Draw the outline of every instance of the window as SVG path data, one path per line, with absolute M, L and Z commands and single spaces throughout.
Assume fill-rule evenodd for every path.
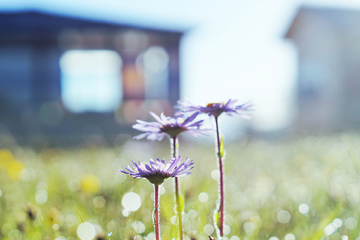
M 169 62 L 169 58 L 168 54 L 164 48 L 156 46 L 152 46 L 143 53 L 139 55 L 136 61 L 136 64 L 139 72 L 143 72 L 145 80 L 145 97 L 148 99 L 168 99 L 169 95 L 168 90 L 168 81 L 169 67 L 168 69 Z
M 116 110 L 120 104 L 123 96 L 121 75 L 122 61 L 120 56 L 117 52 L 108 50 L 69 50 L 62 55 L 60 59 L 61 79 L 61 97 L 65 108 L 70 111 L 75 113 L 90 112 L 112 112 Z

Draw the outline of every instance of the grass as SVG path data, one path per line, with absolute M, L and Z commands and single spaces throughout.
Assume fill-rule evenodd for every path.
M 82 222 L 79 212 L 85 221 L 90 222 L 96 226 L 97 234 L 96 239 L 153 239 L 152 211 L 153 209 L 152 186 L 148 181 L 141 179 L 134 179 L 116 171 L 133 160 L 147 162 L 149 158 L 165 158 L 168 162 L 170 153 L 167 144 L 163 143 L 130 140 L 118 147 L 111 148 L 63 149 L 45 149 L 41 151 L 16 147 L 0 150 L 0 239 L 46 239 L 67 240 L 78 239 L 76 234 L 77 226 Z M 234 240 L 243 239 L 283 239 L 287 240 L 302 239 L 359 239 L 360 188 L 359 173 L 360 135 L 354 134 L 318 137 L 308 137 L 279 142 L 269 142 L 262 140 L 225 144 L 226 158 L 225 162 L 226 184 L 226 239 Z M 185 196 L 184 232 L 187 239 L 208 239 L 207 234 L 214 236 L 213 227 L 213 212 L 218 195 L 217 168 L 213 146 L 187 144 L 180 139 L 180 155 L 194 159 L 195 165 L 191 175 L 180 179 L 182 190 Z M 163 183 L 161 199 L 161 234 L 165 240 L 173 238 L 175 227 L 172 223 L 174 212 L 173 180 Z M 135 197 L 126 202 L 125 195 L 130 192 L 137 194 L 141 200 L 141 206 L 135 211 L 127 211 L 123 205 L 129 208 L 137 208 Z

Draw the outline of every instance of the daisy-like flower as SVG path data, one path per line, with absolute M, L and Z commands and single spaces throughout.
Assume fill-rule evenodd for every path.
M 146 164 L 146 165 L 139 161 L 138 164 L 133 160 L 131 166 L 135 169 L 133 169 L 128 165 L 124 168 L 128 171 L 126 171 L 120 168 L 119 171 L 126 174 L 133 176 L 135 178 L 144 178 L 148 179 L 151 183 L 156 185 L 160 185 L 164 182 L 171 177 L 178 177 L 185 176 L 191 174 L 190 170 L 193 169 L 194 162 L 190 158 L 186 158 L 184 162 L 180 163 L 181 156 L 177 157 L 173 157 L 166 165 L 164 159 L 154 161 L 154 160 L 150 159 L 150 164 Z
M 158 116 L 152 112 L 149 112 L 157 122 L 146 122 L 141 120 L 137 120 L 137 124 L 133 125 L 134 129 L 145 132 L 145 133 L 139 135 L 134 137 L 134 139 L 138 140 L 146 137 L 149 140 L 156 140 L 161 141 L 166 135 L 170 138 L 178 136 L 180 133 L 185 132 L 195 137 L 199 136 L 201 134 L 206 134 L 213 130 L 207 129 L 202 128 L 203 120 L 197 121 L 193 121 L 199 113 L 197 112 L 186 118 L 179 116 L 174 118 L 170 117 L 166 117 L 162 112 L 160 116 Z
M 237 101 L 238 100 L 233 100 L 229 99 L 226 103 L 222 102 L 213 103 L 209 103 L 205 106 L 196 105 L 192 103 L 187 99 L 182 100 L 184 101 L 178 101 L 178 105 L 174 107 L 179 109 L 179 111 L 176 115 L 182 115 L 185 113 L 193 113 L 191 112 L 205 113 L 209 115 L 209 116 L 213 115 L 214 117 L 218 117 L 221 113 L 225 112 L 229 115 L 236 114 L 238 114 L 245 118 L 249 118 L 249 116 L 242 111 L 248 111 L 254 105 L 250 102 L 248 102 L 240 105 L 236 105 Z

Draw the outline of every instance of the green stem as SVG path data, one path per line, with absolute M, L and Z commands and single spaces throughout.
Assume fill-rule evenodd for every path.
M 220 130 L 219 131 L 218 117 L 215 117 L 216 131 L 216 148 L 218 160 L 220 176 L 219 189 L 220 206 L 219 207 L 219 222 L 217 227 L 217 223 L 215 223 L 215 225 L 219 230 L 219 234 L 218 238 L 221 240 L 224 234 L 223 230 L 224 224 L 224 210 L 225 206 L 224 191 L 225 193 L 224 184 L 224 172 L 223 161 L 221 151 Z
M 177 228 L 177 237 L 181 240 L 183 240 L 182 221 L 182 211 L 180 201 L 180 195 L 179 182 L 177 177 L 175 177 L 175 200 L 176 204 L 175 209 L 176 219 L 178 219 Z M 175 136 L 171 138 L 171 153 L 172 157 L 178 157 L 178 140 L 177 136 Z
M 154 203 L 154 220 L 155 218 L 154 224 L 156 239 L 156 240 L 160 240 L 160 228 L 159 224 L 160 218 L 159 209 L 160 205 L 159 198 L 159 185 L 155 184 L 154 185 L 154 192 L 155 196 Z

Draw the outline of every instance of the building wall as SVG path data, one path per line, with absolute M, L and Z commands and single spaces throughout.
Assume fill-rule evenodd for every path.
M 298 95 L 298 110 L 299 114 L 296 128 L 301 132 L 329 132 L 360 128 L 360 113 L 359 108 L 360 96 L 359 91 L 360 77 L 360 73 L 357 67 L 360 63 L 359 53 L 360 41 L 359 29 L 360 17 L 360 12 L 355 11 L 324 9 L 302 8 L 299 12 L 287 35 L 287 37 L 293 40 L 298 47 L 299 54 Z
M 148 111 L 153 111 L 158 114 L 164 111 L 167 115 L 172 115 L 172 107 L 179 98 L 179 71 L 178 50 L 181 33 L 138 28 L 114 24 L 64 17 L 32 12 L 10 14 L 0 13 L 0 106 L 2 110 L 0 114 L 0 124 L 22 144 L 48 144 L 59 145 L 71 143 L 78 144 L 94 135 L 101 136 L 102 141 L 112 145 L 120 134 L 133 134 L 132 126 L 137 118 L 149 120 Z M 114 63 L 104 64 L 105 58 L 96 64 L 96 59 L 85 59 L 93 52 L 102 51 L 116 53 L 119 57 L 118 70 L 116 80 L 120 89 L 118 98 L 119 105 L 114 109 L 102 111 L 93 106 L 107 97 L 105 89 L 107 82 L 99 73 Z M 77 81 L 76 74 L 81 74 L 83 85 L 71 88 L 73 102 L 79 104 L 88 102 L 88 107 L 78 111 L 66 104 L 64 100 L 64 70 L 59 62 L 65 54 L 70 52 L 77 53 L 84 55 L 79 61 L 73 60 L 72 69 L 75 75 L 70 77 L 72 81 Z M 87 63 L 91 67 L 88 74 L 76 70 L 84 67 Z

